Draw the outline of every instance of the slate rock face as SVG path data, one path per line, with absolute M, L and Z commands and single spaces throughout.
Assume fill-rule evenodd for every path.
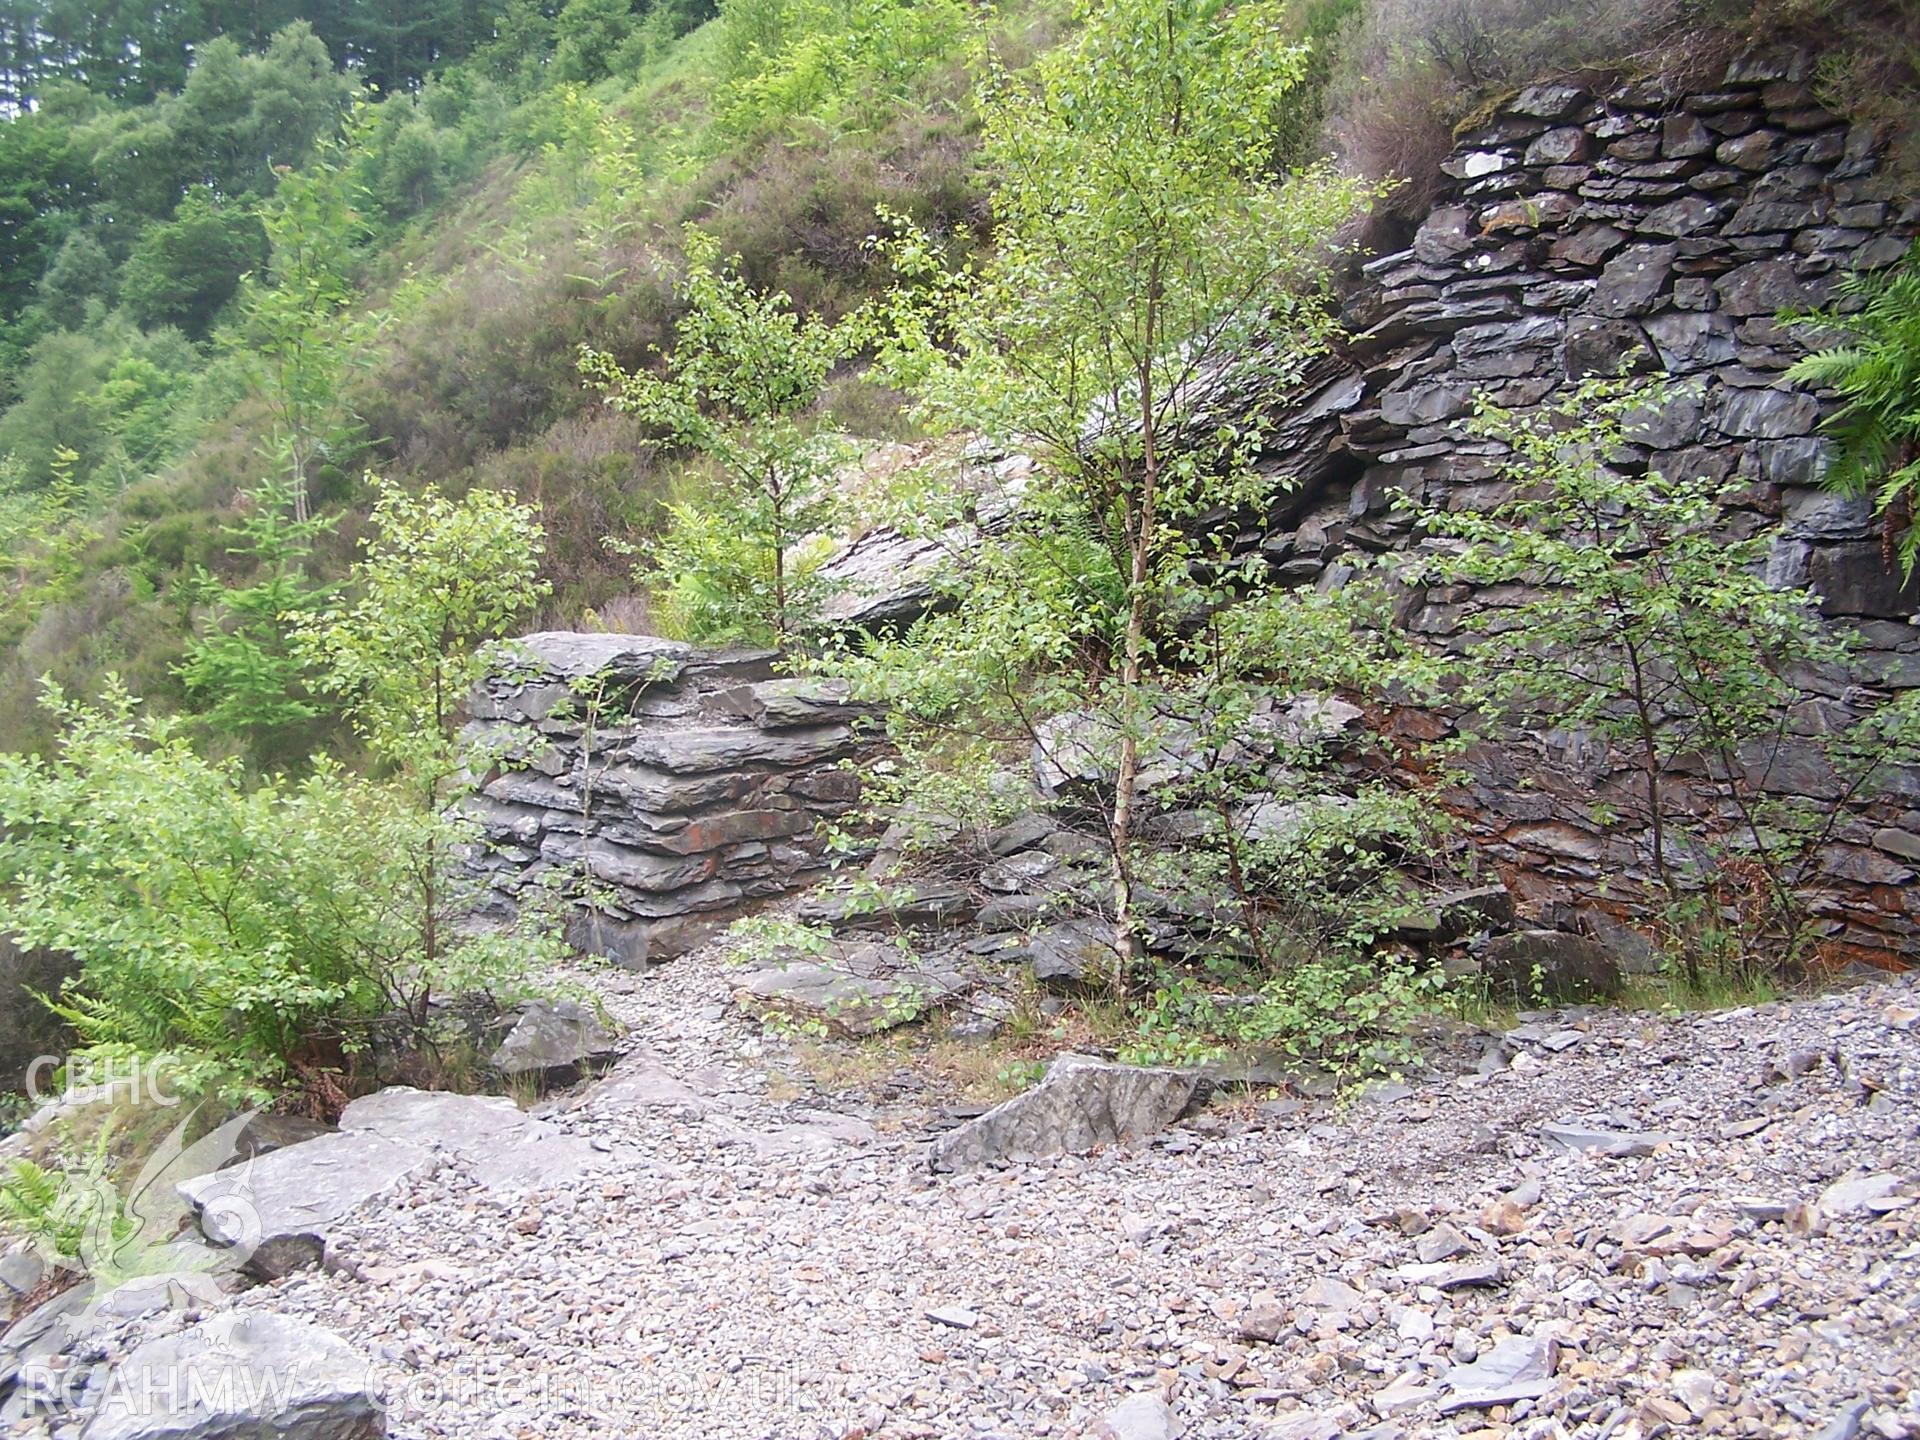
M 825 869 L 822 823 L 845 813 L 859 798 L 859 783 L 845 763 L 867 754 L 878 739 L 873 712 L 838 683 L 774 675 L 772 652 L 702 649 L 654 637 L 548 632 L 526 638 L 469 699 L 469 736 L 500 760 L 465 810 L 483 836 L 469 866 L 485 887 L 482 918 L 512 919 L 523 891 L 551 884 L 557 871 L 592 880 L 595 893 L 568 921 L 568 938 L 580 948 L 631 968 L 660 963 L 703 941 L 747 905 L 811 882 Z
M 1529 86 L 1463 134 L 1443 167 L 1447 187 L 1406 249 L 1367 261 L 1345 304 L 1350 342 L 1284 387 L 1245 388 L 1225 369 L 1196 388 L 1196 414 L 1259 411 L 1267 438 L 1257 464 L 1282 494 L 1269 513 L 1222 519 L 1236 558 L 1264 565 L 1271 584 L 1336 588 L 1352 575 L 1354 555 L 1411 550 L 1423 543 L 1398 495 L 1457 509 L 1486 510 L 1509 494 L 1499 445 L 1469 434 L 1467 410 L 1481 399 L 1524 414 L 1589 376 L 1665 376 L 1686 382 L 1687 394 L 1635 421 L 1620 468 L 1739 483 L 1725 518 L 1730 537 L 1781 528 L 1765 573 L 1777 585 L 1814 589 L 1825 614 L 1867 640 L 1852 674 L 1819 677 L 1832 702 L 1797 712 L 1776 756 L 1752 765 L 1771 793 L 1818 769 L 1801 753 L 1819 732 L 1920 681 L 1920 588 L 1903 582 L 1858 509 L 1821 501 L 1823 400 L 1783 379 L 1814 336 L 1777 322 L 1780 308 L 1823 303 L 1843 274 L 1895 264 L 1920 230 L 1920 211 L 1879 174 L 1878 138 L 1815 104 L 1805 84 L 1764 77 L 1779 66 L 1745 59 L 1689 88 L 1679 82 Z M 817 877 L 822 865 L 815 825 L 854 804 L 858 790 L 841 763 L 861 752 L 865 717 L 816 685 L 774 678 L 767 655 L 709 655 L 638 637 L 532 637 L 524 676 L 487 685 L 473 707 L 479 733 L 524 745 L 526 767 L 493 778 L 476 807 L 490 847 L 477 862 L 508 913 L 520 888 L 558 866 L 589 864 L 615 894 L 591 928 L 596 950 L 635 964 L 667 956 L 690 916 L 712 925 L 751 903 Z M 1559 926 L 1594 908 L 1629 913 L 1657 878 L 1625 758 L 1556 736 L 1516 734 L 1473 751 L 1461 807 L 1487 859 L 1511 882 L 1519 913 Z M 983 448 L 967 462 L 983 475 L 981 522 L 928 540 L 875 529 L 829 563 L 851 585 L 833 622 L 851 628 L 896 626 L 941 600 L 934 572 L 1005 519 L 1032 462 Z M 1920 919 L 1861 843 L 1848 842 L 1817 866 L 1823 943 L 1845 953 L 1920 950 Z M 1114 735 L 1093 716 L 1061 716 L 1041 738 L 1034 770 L 1048 800 L 1097 806 L 1112 788 Z M 1453 645 L 1526 593 L 1459 586 L 1409 593 L 1399 607 L 1400 622 L 1437 645 Z M 1198 757 L 1173 716 L 1145 748 L 1147 794 L 1190 773 Z M 1913 827 L 1902 794 L 1920 793 L 1920 774 L 1853 801 L 1858 835 Z M 559 699 L 600 666 L 620 700 L 590 735 Z M 1714 803 L 1675 775 L 1682 806 Z M 1592 819 L 1598 802 L 1619 815 L 1603 828 Z
M 218 1315 L 178 1334 L 145 1343 L 134 1350 L 116 1371 L 102 1404 L 81 1432 L 82 1440 L 340 1440 L 372 1440 L 386 1434 L 385 1409 L 376 1394 L 371 1364 L 339 1337 L 305 1322 L 261 1310 Z
M 652 637 L 565 632 L 542 632 L 524 637 L 512 645 L 501 674 L 488 681 L 468 703 L 475 718 L 538 721 L 558 713 L 580 709 L 585 703 L 574 687 L 582 682 L 597 681 L 612 689 L 624 691 L 648 684 L 670 683 L 678 677 L 693 648 L 681 642 Z
M 1248 531 L 1239 553 L 1268 558 L 1272 584 L 1335 588 L 1350 575 L 1353 554 L 1416 550 L 1424 543 L 1395 493 L 1456 510 L 1487 510 L 1511 493 L 1499 447 L 1468 432 L 1462 396 L 1526 414 L 1589 376 L 1668 376 L 1685 387 L 1672 402 L 1635 419 L 1617 463 L 1623 471 L 1731 482 L 1724 527 L 1730 538 L 1781 529 L 1765 573 L 1773 584 L 1814 589 L 1826 616 L 1864 641 L 1852 673 L 1817 676 L 1816 693 L 1841 698 L 1796 710 L 1775 754 L 1749 764 L 1770 794 L 1791 795 L 1794 776 L 1831 791 L 1805 753 L 1823 727 L 1841 726 L 1920 679 L 1920 591 L 1889 565 L 1870 515 L 1817 489 L 1826 464 L 1822 397 L 1787 384 L 1784 373 L 1820 336 L 1779 322 L 1780 311 L 1825 304 L 1843 274 L 1892 265 L 1920 232 L 1920 210 L 1880 174 L 1877 136 L 1816 105 L 1804 83 L 1782 80 L 1775 59 L 1738 58 L 1723 75 L 1592 89 L 1570 84 L 1530 87 L 1463 132 L 1441 170 L 1451 180 L 1406 249 L 1367 261 L 1346 302 L 1347 356 L 1360 391 L 1310 478 Z M 1484 855 L 1511 884 L 1519 913 L 1560 926 L 1594 909 L 1631 915 L 1658 880 L 1629 759 L 1585 740 L 1514 732 L 1470 751 L 1461 808 Z M 1862 846 L 1881 827 L 1905 829 L 1920 774 L 1907 774 L 1851 801 L 1850 842 L 1835 842 L 1816 868 L 1823 941 L 1847 953 L 1920 952 L 1920 918 Z M 1453 586 L 1406 595 L 1400 622 L 1435 645 L 1455 646 L 1528 598 L 1524 588 Z M 1718 802 L 1682 772 L 1668 778 L 1680 807 L 1702 814 Z M 1808 56 L 1791 51 L 1786 69 L 1810 74 Z M 1262 466 L 1295 464 L 1277 444 Z M 1618 817 L 1596 824 L 1596 803 Z
M 823 924 L 837 932 L 962 925 L 972 918 L 976 910 L 974 899 L 964 884 L 938 881 L 917 881 L 889 887 L 877 898 L 862 892 L 829 892 L 811 897 L 801 904 L 797 917 L 806 924 Z
M 1138 784 L 1143 795 L 1178 784 L 1210 766 L 1236 766 L 1267 758 L 1285 759 L 1289 752 L 1322 751 L 1357 731 L 1364 712 L 1336 695 L 1304 694 L 1279 698 L 1264 697 L 1256 704 L 1236 740 L 1210 751 L 1203 726 L 1190 716 L 1171 711 L 1155 718 L 1140 741 Z M 1110 795 L 1117 775 L 1121 736 L 1111 718 L 1094 711 L 1073 711 L 1048 718 L 1036 726 L 1032 754 L 1033 777 L 1041 794 L 1050 800 L 1083 799 L 1101 800 Z
M 1036 1086 L 935 1139 L 929 1152 L 932 1168 L 944 1171 L 968 1170 L 1066 1153 L 1081 1153 L 1100 1145 L 1146 1138 L 1176 1121 L 1193 1100 L 1200 1080 L 1196 1072 L 1122 1065 L 1082 1056 L 1057 1056 Z

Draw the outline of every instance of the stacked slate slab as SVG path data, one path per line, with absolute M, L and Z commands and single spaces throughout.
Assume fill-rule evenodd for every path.
M 779 677 L 772 651 L 703 650 L 656 637 L 546 632 L 519 641 L 508 663 L 470 696 L 468 738 L 484 756 L 499 757 L 466 807 L 485 840 L 470 861 L 489 889 L 483 912 L 511 916 L 535 886 L 589 898 L 573 915 L 571 938 L 582 948 L 631 967 L 684 953 L 747 905 L 812 881 L 824 870 L 823 823 L 847 812 L 859 798 L 858 777 L 846 766 L 872 743 L 871 713 L 833 682 Z
M 1279 584 L 1337 586 L 1357 554 L 1409 550 L 1420 543 L 1396 495 L 1455 509 L 1487 510 L 1506 495 L 1498 446 L 1469 436 L 1464 423 L 1478 398 L 1523 411 L 1590 376 L 1631 372 L 1688 382 L 1680 399 L 1645 420 L 1619 465 L 1743 482 L 1725 522 L 1729 536 L 1780 528 L 1768 568 L 1775 584 L 1816 589 L 1824 612 L 1862 644 L 1852 673 L 1822 675 L 1781 746 L 1755 761 L 1757 783 L 1778 795 L 1823 797 L 1836 786 L 1807 737 L 1843 725 L 1898 690 L 1920 686 L 1920 588 L 1903 583 L 1870 507 L 1821 488 L 1828 447 L 1817 431 L 1831 400 L 1786 384 L 1782 373 L 1805 351 L 1807 336 L 1779 324 L 1779 312 L 1823 304 L 1844 275 L 1895 264 L 1920 230 L 1920 212 L 1879 173 L 1877 136 L 1818 105 L 1805 52 L 1782 48 L 1740 56 L 1708 89 L 1656 77 L 1597 93 L 1570 85 L 1533 85 L 1461 138 L 1443 166 L 1450 185 L 1406 248 L 1367 263 L 1346 307 L 1348 369 L 1323 371 L 1283 413 L 1323 426 L 1330 398 L 1341 405 L 1337 435 L 1276 447 L 1268 466 L 1295 483 L 1282 510 L 1242 532 L 1240 544 L 1262 549 Z M 1648 839 L 1628 822 L 1595 823 L 1595 800 L 1619 799 L 1634 814 L 1625 762 L 1576 736 L 1514 737 L 1514 745 L 1476 753 L 1471 791 L 1456 798 L 1530 915 L 1599 927 L 1634 911 L 1634 891 L 1650 878 Z M 1838 950 L 1914 953 L 1920 941 L 1920 775 L 1860 802 L 1819 862 L 1830 936 Z M 1513 586 L 1489 593 L 1458 585 L 1410 594 L 1403 623 L 1443 647 L 1461 643 L 1481 615 L 1525 600 Z

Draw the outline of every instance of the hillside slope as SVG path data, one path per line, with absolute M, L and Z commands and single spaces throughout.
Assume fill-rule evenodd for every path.
M 968 70 L 981 43 L 1015 72 L 1071 22 L 1045 5 L 1006 8 L 982 31 L 959 0 L 905 6 L 740 0 L 706 25 L 700 8 L 575 4 L 557 14 L 406 11 L 375 39 L 357 10 L 314 23 L 249 9 L 245 24 L 210 6 L 171 45 L 228 32 L 188 70 L 105 71 L 84 40 L 14 49 L 0 69 L 37 107 L 0 127 L 8 264 L 0 327 L 15 363 L 0 390 L 0 481 L 12 574 L 1 619 L 0 744 L 37 748 L 47 737 L 33 698 L 42 673 L 84 691 L 113 669 L 162 708 L 205 709 L 175 673 L 186 645 L 213 623 L 217 585 L 259 573 L 221 526 L 254 508 L 245 494 L 281 472 L 296 439 L 313 451 L 314 504 L 340 524 L 316 539 L 315 569 L 336 575 L 354 545 L 368 468 L 419 484 L 508 487 L 538 505 L 550 532 L 555 622 L 644 625 L 644 590 L 606 537 L 632 542 L 658 531 L 666 500 L 697 497 L 707 479 L 592 400 L 573 368 L 582 342 L 637 366 L 671 336 L 679 226 L 698 221 L 755 285 L 782 287 L 802 310 L 837 316 L 876 291 L 884 268 L 867 246 L 879 205 L 912 218 L 961 261 L 982 242 L 991 177 L 978 172 Z M 1282 121 L 1281 156 L 1300 163 L 1333 146 L 1364 174 L 1402 179 L 1367 233 L 1385 249 L 1422 213 L 1452 126 L 1488 97 L 1542 75 L 1706 65 L 1759 35 L 1811 35 L 1826 49 L 1818 89 L 1869 122 L 1905 121 L 1900 7 L 1761 8 L 1617 0 L 1571 32 L 1548 6 L 1511 0 L 1460 7 L 1302 0 L 1289 23 L 1313 48 L 1304 91 Z M 310 334 L 339 352 L 302 413 L 277 394 L 274 296 L 311 286 Z M 855 366 L 828 393 L 829 419 L 872 439 L 904 433 L 897 396 L 858 380 Z M 298 734 L 225 736 L 263 762 L 286 763 L 338 730 L 325 721 Z M 275 170 L 290 161 L 328 204 L 303 214 L 275 189 Z M 393 89 L 359 99 L 342 144 L 327 138 L 342 108 L 368 79 Z

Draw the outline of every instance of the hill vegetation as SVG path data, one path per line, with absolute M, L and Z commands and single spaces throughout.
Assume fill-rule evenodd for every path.
M 785 291 L 798 312 L 837 321 L 885 286 L 888 265 L 869 244 L 879 207 L 907 218 L 959 264 L 982 245 L 994 173 L 980 158 L 975 92 L 983 63 L 1017 74 L 1075 23 L 1062 9 L 1025 3 L 984 18 L 959 1 L 739 0 L 722 8 L 600 0 L 484 6 L 78 8 L 19 0 L 0 24 L 0 240 L 0 523 L 10 570 L 1 628 L 0 743 L 37 748 L 49 737 L 33 696 L 43 673 L 84 694 L 109 670 L 165 710 L 222 713 L 213 728 L 258 763 L 288 763 L 339 726 L 316 713 L 307 732 L 237 733 L 190 648 L 232 621 L 216 589 L 258 579 L 279 563 L 228 530 L 256 513 L 261 482 L 288 483 L 341 524 L 306 537 L 305 570 L 337 577 L 352 552 L 371 468 L 411 484 L 509 489 L 539 508 L 549 533 L 554 620 L 625 623 L 646 603 L 614 538 L 643 542 L 711 479 L 582 386 L 573 358 L 584 343 L 632 370 L 674 335 L 681 225 L 694 220 L 752 288 Z M 1304 48 L 1299 84 L 1267 124 L 1279 165 L 1336 153 L 1365 180 L 1396 179 L 1373 226 L 1417 213 L 1450 127 L 1484 97 L 1544 72 L 1677 64 L 1770 30 L 1829 28 L 1829 89 L 1853 108 L 1898 115 L 1913 46 L 1895 8 L 1788 3 L 1754 14 L 1710 0 L 1612 0 L 1571 22 L 1564 7 L 1530 0 L 1295 0 L 1281 24 Z M 858 356 L 838 366 L 817 407 L 839 428 L 872 438 L 911 432 L 895 393 L 863 380 Z
M 1828 103 L 1894 129 L 1912 112 L 1914 31 L 1899 9 L 1785 0 L 1760 12 L 1711 0 L 1604 0 L 1578 12 L 1541 0 L 1289 0 L 976 8 L 957 0 L 569 0 L 564 4 L 114 9 L 10 1 L 0 20 L 0 462 L 0 747 L 7 927 L 84 968 L 63 1012 L 96 1046 L 192 1052 L 210 1084 L 318 1086 L 352 1057 L 368 1019 L 477 979 L 520 984 L 551 934 L 466 945 L 446 870 L 467 835 L 441 814 L 472 779 L 448 732 L 481 645 L 550 623 L 792 642 L 806 631 L 809 564 L 860 516 L 830 502 L 834 461 L 863 442 L 953 431 L 1029 436 L 1047 474 L 1004 552 L 947 617 L 907 639 L 820 662 L 899 703 L 908 729 L 1024 712 L 1104 708 L 1119 750 L 1111 821 L 1118 993 L 1147 982 L 1133 896 L 1157 882 L 1131 859 L 1142 729 L 1174 699 L 1242 717 L 1289 685 L 1416 680 L 1370 646 L 1366 589 L 1336 604 L 1240 605 L 1245 588 L 1187 521 L 1267 499 L 1249 462 L 1257 421 L 1167 447 L 1196 376 L 1250 358 L 1289 378 L 1333 342 L 1332 301 L 1353 259 L 1419 217 L 1452 128 L 1498 94 L 1545 74 L 1685 68 L 1759 38 L 1821 33 Z M 1300 902 L 1337 956 L 1313 973 L 1331 1010 L 1378 989 L 1361 965 L 1383 915 L 1316 892 Z M 1424 824 L 1377 795 L 1331 843 L 1355 855 L 1388 830 L 1417 849 Z M 968 757 L 904 731 L 908 762 L 955 775 Z

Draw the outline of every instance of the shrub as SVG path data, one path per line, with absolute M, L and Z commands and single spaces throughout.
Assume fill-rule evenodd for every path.
M 1481 404 L 1472 429 L 1509 447 L 1513 495 L 1486 514 L 1422 509 L 1419 523 L 1445 543 L 1440 553 L 1414 566 L 1413 577 L 1428 582 L 1527 586 L 1532 597 L 1504 611 L 1500 628 L 1476 633 L 1455 661 L 1461 700 L 1483 720 L 1541 731 L 1585 730 L 1607 742 L 1635 779 L 1619 803 L 1649 828 L 1645 860 L 1669 918 L 1700 916 L 1699 894 L 1736 888 L 1750 875 L 1749 941 L 1766 946 L 1785 970 L 1806 960 L 1814 919 L 1803 893 L 1822 841 L 1846 818 L 1846 802 L 1915 753 L 1920 706 L 1911 699 L 1871 711 L 1850 728 L 1809 737 L 1835 778 L 1823 795 L 1781 795 L 1770 777 L 1791 737 L 1790 711 L 1810 694 L 1803 678 L 1844 659 L 1848 646 L 1824 626 L 1809 592 L 1774 589 L 1764 577 L 1773 532 L 1729 536 L 1721 523 L 1736 484 L 1615 469 L 1639 417 L 1674 399 L 1668 390 L 1594 380 L 1528 415 Z M 1702 981 L 1699 952 L 1682 933 L 1674 937 L 1691 985 Z
M 1688 0 L 1595 0 L 1573 7 L 1556 0 L 1375 0 L 1349 41 L 1328 91 L 1328 140 L 1353 168 L 1370 179 L 1402 182 L 1385 203 L 1393 213 L 1421 217 L 1445 179 L 1436 167 L 1451 146 L 1453 127 L 1493 95 L 1539 79 L 1588 67 L 1644 61 L 1647 48 L 1677 32 L 1692 15 Z
M 949 65 L 971 21 L 962 0 L 722 0 L 718 23 L 718 53 L 722 82 L 715 115 L 722 134 L 737 139 L 754 138 L 805 120 L 831 133 L 872 128 L 896 108 L 914 98 L 926 74 Z
M 404 1011 L 414 1025 L 422 1028 L 443 958 L 461 955 L 472 943 L 452 937 L 450 921 L 460 913 L 461 888 L 455 876 L 464 838 L 445 816 L 495 757 L 468 754 L 452 733 L 455 715 L 475 686 L 497 665 L 499 642 L 551 588 L 537 573 L 545 542 L 532 509 L 496 492 L 475 489 L 457 502 L 435 492 L 415 495 L 371 476 L 378 493 L 370 519 L 375 530 L 347 577 L 348 601 L 295 619 L 293 653 L 316 671 L 315 688 L 338 697 L 415 829 L 409 868 L 388 898 L 413 918 L 424 980 L 407 996 Z
M 447 822 L 419 813 L 388 787 L 354 782 L 323 760 L 298 784 L 274 777 L 251 787 L 237 762 L 203 761 L 172 721 L 142 716 L 125 691 L 111 685 L 99 706 L 81 705 L 52 690 L 46 702 L 63 729 L 51 758 L 0 755 L 0 925 L 25 944 L 72 956 L 77 968 L 55 1007 L 91 1050 L 174 1057 L 183 1084 L 260 1096 L 316 1067 L 338 1064 L 363 1044 L 367 1022 L 389 1011 L 418 1009 L 421 996 L 451 974 L 508 988 L 519 983 L 528 947 L 480 940 L 428 962 L 419 910 L 394 902 L 412 891 L 420 865 Z
M 721 265 L 714 239 L 690 228 L 687 234 L 688 269 L 681 293 L 689 308 L 680 321 L 665 378 L 647 371 L 625 372 L 605 353 L 582 349 L 581 373 L 605 392 L 612 407 L 711 457 L 722 477 L 701 508 L 677 507 L 660 562 L 670 587 L 685 587 L 685 611 L 700 638 L 764 638 L 782 646 L 810 622 L 823 595 L 806 553 L 833 524 L 832 470 L 842 453 L 840 438 L 810 417 L 831 370 L 858 343 L 855 329 L 796 314 L 786 294 L 755 292 L 731 265 Z
M 1122 1059 L 1143 1064 L 1202 1064 L 1238 1048 L 1274 1051 L 1350 1078 L 1394 1073 L 1417 1062 L 1418 1054 L 1405 1038 L 1411 1022 L 1445 1003 L 1444 978 L 1404 959 L 1335 954 L 1310 957 L 1247 994 L 1224 996 L 1191 976 L 1165 973 L 1134 1011 L 1134 1033 L 1121 1049 Z
M 977 138 L 965 123 L 939 111 L 907 115 L 873 136 L 831 141 L 809 136 L 713 161 L 696 190 L 696 204 L 687 210 L 728 254 L 738 255 L 741 273 L 756 288 L 786 290 L 802 310 L 834 317 L 846 314 L 893 281 L 885 260 L 870 244 L 878 209 L 900 214 L 941 242 L 951 263 L 958 264 L 983 244 L 989 212 Z
M 244 556 L 255 567 L 250 583 L 226 586 L 204 567 L 194 576 L 193 587 L 207 617 L 189 642 L 179 677 L 201 707 L 200 722 L 216 732 L 253 740 L 258 755 L 284 763 L 298 755 L 288 742 L 309 738 L 308 725 L 322 714 L 308 690 L 302 660 L 292 652 L 287 631 L 292 620 L 316 610 L 327 600 L 327 590 L 308 579 L 305 569 L 315 542 L 332 528 L 332 521 L 290 519 L 282 512 L 292 501 L 289 487 L 269 483 L 247 495 L 244 519 L 223 531 L 232 543 L 227 554 Z
M 250 208 L 219 204 L 208 191 L 196 187 L 181 201 L 172 219 L 147 227 L 133 248 L 120 278 L 122 298 L 135 319 L 144 325 L 174 324 L 195 339 L 205 338 L 218 315 L 238 289 L 242 275 L 258 267 L 267 253 L 264 231 Z

